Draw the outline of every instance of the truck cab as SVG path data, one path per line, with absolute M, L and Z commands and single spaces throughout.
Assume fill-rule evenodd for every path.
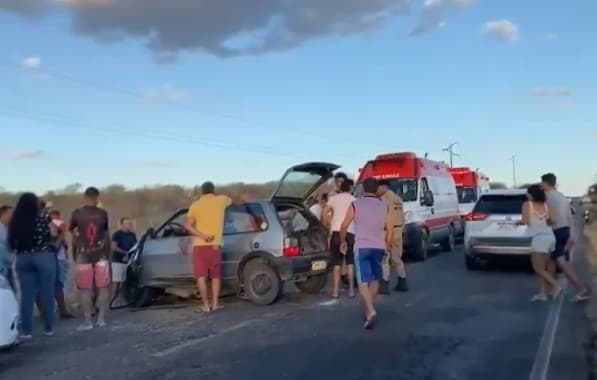
M 372 177 L 379 180 L 383 179 L 389 181 L 390 187 L 394 192 L 402 198 L 405 219 L 404 234 L 404 252 L 419 260 L 425 260 L 428 255 L 428 251 L 433 245 L 440 244 L 445 251 L 453 251 L 455 237 L 462 234 L 463 229 L 459 214 L 458 203 L 458 197 L 455 183 L 445 163 L 417 157 L 415 153 L 406 152 L 400 153 L 382 154 L 367 162 L 360 171 L 357 182 L 357 196 L 359 191 L 359 185 L 367 178 Z

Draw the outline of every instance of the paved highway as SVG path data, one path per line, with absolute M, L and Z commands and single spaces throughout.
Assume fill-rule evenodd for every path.
M 582 305 L 569 304 L 570 289 L 562 303 L 533 304 L 528 301 L 535 290 L 533 278 L 528 271 L 512 268 L 470 272 L 464 269 L 462 250 L 447 254 L 437 254 L 426 262 L 408 264 L 412 292 L 382 297 L 379 302 L 379 324 L 374 332 L 361 329 L 362 313 L 358 300 L 344 298 L 336 301 L 320 296 L 288 295 L 272 307 L 257 307 L 236 299 L 227 301 L 223 311 L 209 315 L 196 314 L 191 307 L 146 310 L 134 312 L 124 310 L 113 312 L 109 327 L 86 333 L 75 332 L 76 322 L 61 324 L 55 337 L 47 338 L 37 335 L 34 340 L 8 353 L 0 354 L 0 377 L 4 379 L 222 379 L 321 379 L 461 380 L 565 380 L 585 378 L 585 365 L 582 347 L 586 331 Z M 582 267 L 583 257 L 577 253 L 576 259 Z

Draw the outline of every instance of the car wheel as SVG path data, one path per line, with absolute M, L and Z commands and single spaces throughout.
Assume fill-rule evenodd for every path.
M 449 228 L 449 232 L 448 236 L 442 244 L 442 249 L 446 252 L 450 252 L 454 251 L 455 245 L 455 234 L 454 227 L 451 225 Z
M 155 299 L 157 293 L 155 288 L 144 286 L 146 287 L 140 287 L 138 273 L 130 267 L 128 267 L 125 285 L 125 293 L 124 295 L 127 302 L 130 306 L 141 308 L 151 306 Z
M 414 256 L 415 260 L 420 261 L 424 261 L 426 260 L 428 256 L 429 244 L 429 239 L 428 234 L 426 230 L 421 230 L 421 233 L 419 242 L 417 246 L 414 251 Z
M 275 302 L 282 292 L 283 283 L 278 274 L 271 266 L 259 259 L 248 261 L 243 270 L 243 274 L 244 290 L 246 295 L 251 302 L 258 305 L 269 305 Z
M 473 256 L 465 255 L 465 265 L 468 271 L 475 271 L 480 269 L 482 267 L 481 266 L 477 258 Z
M 316 294 L 320 293 L 325 286 L 327 282 L 327 273 L 315 275 L 308 277 L 306 281 L 295 282 L 295 285 L 301 292 L 311 294 Z

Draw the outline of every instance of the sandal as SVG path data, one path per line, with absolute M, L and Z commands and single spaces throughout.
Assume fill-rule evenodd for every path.
M 531 302 L 546 302 L 548 299 L 548 297 L 544 294 L 536 294 L 531 298 Z
M 370 330 L 374 329 L 377 321 L 377 314 L 375 313 L 372 315 L 367 319 L 366 319 L 363 327 L 368 330 Z
M 588 300 L 589 298 L 590 300 L 590 295 L 588 291 L 588 290 L 585 289 L 576 294 L 571 300 L 572 302 L 577 303 L 583 302 Z

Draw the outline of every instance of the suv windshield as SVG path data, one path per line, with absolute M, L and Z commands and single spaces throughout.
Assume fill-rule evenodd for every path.
M 457 186 L 457 191 L 459 203 L 463 204 L 468 203 L 474 203 L 477 199 L 477 189 L 473 187 L 463 187 L 459 186 L 458 188 Z
M 400 196 L 404 202 L 408 202 L 417 201 L 418 197 L 418 179 L 385 179 L 389 182 L 390 188 L 393 192 Z M 359 184 L 355 190 L 355 196 L 359 196 L 362 195 L 362 184 Z
M 523 204 L 526 200 L 526 195 L 522 194 L 520 195 L 483 195 L 475 207 L 473 212 L 477 212 L 489 214 L 502 214 L 509 215 L 522 213 L 522 208 Z

